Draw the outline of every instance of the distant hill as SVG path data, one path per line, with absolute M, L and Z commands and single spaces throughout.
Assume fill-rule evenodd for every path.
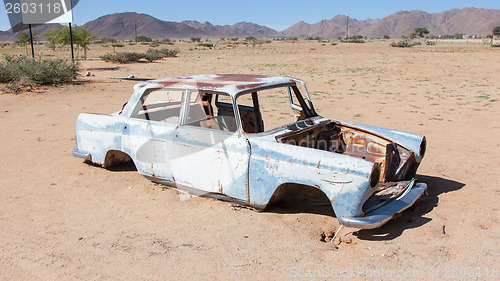
M 9 40 L 14 35 L 10 32 L 6 31 L 0 31 L 0 40 L 1 42 L 5 42 Z
M 280 33 L 282 36 L 295 37 L 319 36 L 320 37 L 328 38 L 345 37 L 346 33 L 347 21 L 347 16 L 342 15 L 338 15 L 333 18 L 329 20 L 321 20 L 320 22 L 313 24 L 308 24 L 302 21 L 299 22 L 285 30 Z M 363 20 L 359 21 L 353 18 L 349 18 L 349 34 L 351 35 L 355 34 L 358 35 L 362 29 L 368 27 L 378 20 Z
M 83 27 L 87 29 L 93 34 L 102 37 L 110 37 L 122 39 L 133 39 L 135 36 L 135 25 L 137 28 L 137 34 L 147 36 L 154 39 L 169 38 L 181 38 L 214 36 L 233 37 L 253 36 L 260 37 L 273 37 L 278 36 L 278 32 L 265 26 L 258 25 L 253 23 L 242 22 L 232 25 L 213 25 L 208 22 L 200 23 L 196 21 L 171 22 L 160 20 L 146 14 L 141 14 L 130 12 L 125 13 L 118 13 L 103 16 L 97 19 L 84 24 Z
M 233 25 L 213 25 L 208 22 L 200 23 L 196 21 L 184 21 L 180 23 L 182 23 L 197 29 L 205 32 L 211 36 L 234 37 L 245 37 L 249 36 L 260 37 L 275 37 L 279 36 L 279 33 L 273 29 L 260 25 L 254 23 L 244 22 L 240 22 Z
M 428 13 L 421 11 L 401 11 L 386 17 L 361 30 L 359 34 L 369 37 L 382 37 L 386 35 L 393 37 L 399 37 L 413 32 L 415 28 L 424 27 L 428 29 L 432 35 L 440 35 L 460 33 L 483 36 L 491 34 L 492 29 L 496 26 L 500 26 L 500 10 L 496 9 L 463 8 L 465 9 L 454 9 L 438 13 Z
M 61 25 L 57 24 L 43 24 L 45 25 L 41 25 L 33 26 L 32 29 L 33 34 L 36 34 L 38 40 L 44 40 L 43 35 L 46 32 L 54 29 Z M 0 41 L 5 42 L 9 40 L 12 42 L 17 40 L 17 36 L 23 32 L 29 32 L 27 25 L 23 25 L 27 28 L 18 33 L 15 37 L 11 30 L 5 31 L 0 31 Z
M 282 32 L 258 24 L 247 22 L 242 22 L 231 25 L 214 25 L 208 22 L 189 21 L 175 22 L 161 20 L 146 14 L 140 14 L 131 12 L 106 15 L 82 25 L 93 34 L 102 37 L 110 37 L 120 39 L 134 39 L 136 27 L 137 34 L 147 36 L 155 39 L 168 38 L 213 37 L 238 37 L 243 38 L 248 36 L 261 37 L 316 37 L 331 38 L 344 37 L 346 33 L 346 16 L 338 15 L 329 20 L 322 20 L 316 23 L 310 24 L 300 21 Z M 422 11 L 401 11 L 381 19 L 358 20 L 354 18 L 349 18 L 349 35 L 362 35 L 371 38 L 380 38 L 386 35 L 394 38 L 409 34 L 419 27 L 425 27 L 434 35 L 440 35 L 460 33 L 484 36 L 490 34 L 493 27 L 500 26 L 500 9 L 463 8 L 450 10 L 439 13 L 429 13 Z M 42 34 L 48 30 L 55 28 L 58 25 L 41 25 L 34 28 L 35 33 Z M 13 36 L 10 31 L 0 31 L 0 41 L 8 40 Z
M 145 14 L 140 14 L 132 12 L 125 13 L 117 13 L 103 16 L 97 19 L 84 24 L 83 27 L 90 31 L 91 33 L 100 37 L 109 37 L 121 39 L 133 39 L 135 36 L 135 27 L 137 27 L 137 34 L 146 36 L 157 39 L 162 38 L 177 38 L 197 36 L 204 36 L 209 35 L 205 32 L 181 23 L 160 20 L 149 15 Z

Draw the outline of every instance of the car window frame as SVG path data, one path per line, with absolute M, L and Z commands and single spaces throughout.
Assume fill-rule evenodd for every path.
M 182 122 L 185 109 L 185 106 L 184 106 L 186 98 L 186 93 L 187 89 L 173 88 L 149 88 L 145 89 L 137 99 L 137 101 L 134 107 L 130 112 L 128 118 L 136 121 L 151 122 L 162 124 L 166 124 L 174 126 L 179 126 Z M 144 102 L 146 97 L 155 91 L 162 91 L 160 90 L 173 91 L 178 91 L 182 92 L 182 96 L 180 104 L 180 108 L 179 117 L 178 121 L 175 123 L 163 121 L 154 120 L 139 118 L 135 116 L 143 107 Z
M 238 98 L 243 95 L 251 94 L 252 92 L 256 92 L 259 96 L 259 92 L 271 89 L 280 88 L 287 88 L 287 92 L 291 110 L 297 109 L 298 110 L 304 110 L 300 104 L 295 104 L 293 99 L 293 95 L 296 95 L 294 88 L 295 87 L 302 98 L 304 104 L 307 108 L 307 110 L 312 116 L 308 118 L 311 118 L 318 116 L 313 106 L 310 98 L 304 83 L 300 80 L 296 80 L 292 83 L 289 83 L 271 86 L 248 90 L 242 91 L 238 93 L 234 96 L 234 101 L 235 105 L 238 109 L 238 116 L 239 114 L 239 106 L 237 103 Z M 251 136 L 252 135 L 265 135 L 271 133 L 277 129 L 285 127 L 292 124 L 297 122 L 295 121 L 258 133 L 250 133 L 243 131 L 242 127 L 240 128 L 243 135 Z M 300 84 L 304 90 L 304 93 L 301 93 L 299 88 L 297 84 Z M 295 97 L 299 103 L 301 102 Z M 240 122 L 241 125 L 241 119 Z
M 235 106 L 235 100 L 234 96 L 229 94 L 225 92 L 201 90 L 202 92 L 217 95 L 223 95 L 231 97 L 231 104 L 233 108 L 233 112 L 236 123 L 236 127 L 237 127 L 236 131 L 224 131 L 224 130 L 208 128 L 190 125 L 187 123 L 189 114 L 191 95 L 194 92 L 200 93 L 200 89 L 187 89 L 187 92 L 183 107 L 184 113 L 182 120 L 179 125 L 185 128 L 198 129 L 205 130 L 209 130 L 213 132 L 218 132 L 230 135 L 238 134 L 238 136 L 242 136 L 241 127 L 241 122 L 238 110 L 234 110 Z M 218 96 L 213 97 L 214 104 Z

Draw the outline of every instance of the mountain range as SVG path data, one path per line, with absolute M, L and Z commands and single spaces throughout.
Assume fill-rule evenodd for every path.
M 280 32 L 265 26 L 247 22 L 241 22 L 231 25 L 214 25 L 208 22 L 188 21 L 177 22 L 160 20 L 149 15 L 132 12 L 109 14 L 87 23 L 82 26 L 98 37 L 110 37 L 120 39 L 133 39 L 136 33 L 156 39 L 165 38 L 216 37 L 244 37 L 248 36 L 273 38 L 274 37 L 313 37 L 334 38 L 346 36 L 347 21 L 349 25 L 349 35 L 360 35 L 372 38 L 380 38 L 385 36 L 396 37 L 407 35 L 419 27 L 426 27 L 431 34 L 438 35 L 461 33 L 484 36 L 490 34 L 493 28 L 500 25 L 500 9 L 494 9 L 472 8 L 453 9 L 438 13 L 429 13 L 417 10 L 413 11 L 401 11 L 380 19 L 359 20 L 342 15 L 338 15 L 328 20 L 324 20 L 311 24 L 301 21 Z M 40 34 L 58 25 L 42 25 L 34 28 L 34 32 Z M 9 40 L 13 34 L 9 31 L 0 31 L 0 41 Z

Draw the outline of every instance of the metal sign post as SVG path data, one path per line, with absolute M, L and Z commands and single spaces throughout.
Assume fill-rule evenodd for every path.
M 34 48 L 33 37 L 31 24 L 29 24 L 29 29 L 30 39 L 32 54 L 32 58 L 35 58 Z
M 71 53 L 72 61 L 74 61 L 74 51 L 73 42 L 72 27 L 71 23 L 69 23 L 70 40 L 71 49 Z

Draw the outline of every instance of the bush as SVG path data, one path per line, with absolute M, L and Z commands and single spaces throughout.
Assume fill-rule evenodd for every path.
M 143 58 L 145 54 L 134 52 L 117 52 L 119 53 L 111 54 L 107 54 L 100 56 L 101 60 L 108 61 L 120 63 L 127 63 L 136 62 Z
M 363 40 L 363 36 L 359 35 L 355 35 L 357 36 L 348 37 L 340 40 L 342 41 L 340 42 L 347 43 L 365 43 L 365 40 Z
M 212 43 L 201 43 L 197 44 L 197 46 L 208 47 L 206 48 L 211 48 L 215 45 Z
M 152 62 L 156 61 L 166 57 L 174 57 L 180 52 L 176 48 L 175 50 L 171 50 L 167 48 L 155 49 L 149 48 L 146 53 L 130 52 L 120 52 L 113 54 L 107 54 L 100 56 L 101 60 L 119 63 L 128 63 L 137 62 L 142 59 L 146 59 L 147 61 Z
M 393 47 L 397 47 L 402 48 L 411 47 L 415 45 L 417 45 L 416 44 L 409 41 L 410 40 L 406 38 L 396 42 L 392 42 L 390 45 Z
M 148 49 L 146 53 L 145 53 L 143 57 L 150 62 L 154 62 L 154 61 L 162 59 L 162 58 L 166 56 L 159 50 L 153 49 Z
M 249 36 L 245 38 L 244 41 L 250 42 L 254 42 L 258 41 L 258 39 L 252 36 Z
M 149 46 L 154 48 L 160 46 L 160 44 L 161 44 L 159 40 L 153 40 L 149 45 Z
M 365 43 L 365 40 L 354 38 L 345 38 L 347 39 L 342 39 L 341 42 L 346 43 Z
M 164 56 L 165 57 L 176 57 L 176 56 L 179 52 L 179 50 L 177 49 L 171 49 L 173 50 L 166 48 L 162 48 L 157 51 L 160 51 Z
M 34 58 L 30 58 L 23 56 L 11 56 L 5 55 L 5 61 L 0 62 L 0 82 L 8 83 L 7 88 L 12 90 L 16 90 L 26 86 L 58 84 L 66 82 L 76 78 L 78 70 L 77 64 L 60 59 L 53 60 L 49 59 Z
M 149 37 L 142 35 L 140 35 L 136 37 L 136 41 L 139 42 L 151 42 L 153 41 L 151 37 Z

